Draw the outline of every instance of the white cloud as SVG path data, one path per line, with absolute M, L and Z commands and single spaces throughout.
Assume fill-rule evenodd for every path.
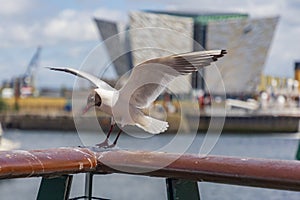
M 102 8 L 98 9 L 97 9 L 93 12 L 93 16 L 96 18 L 106 19 L 106 20 L 122 22 L 127 21 L 127 17 L 128 17 L 126 12 L 122 12 L 117 10 L 110 10 Z
M 2 30 L 0 28 L 0 38 L 1 42 L 0 44 L 0 48 L 15 47 L 18 45 L 25 47 L 32 46 L 36 46 L 38 41 L 39 40 L 37 35 L 39 27 L 37 24 L 27 25 L 19 23 L 17 23 L 10 25 L 7 22 Z M 4 26 L 1 22 L 0 25 Z
M 50 40 L 55 40 L 59 41 L 64 40 L 78 41 L 82 41 L 97 40 L 97 31 L 95 25 L 93 24 L 92 17 L 89 12 L 83 11 L 77 11 L 68 9 L 61 12 L 54 18 L 47 21 L 45 25 L 41 27 L 42 31 L 44 37 Z
M 26 13 L 25 7 L 18 10 L 18 17 L 8 15 L 4 18 L 0 18 L 0 51 L 2 55 L 0 59 L 0 82 L 23 73 L 24 72 L 33 52 L 37 45 L 44 47 L 41 54 L 41 58 L 40 66 L 54 65 L 55 66 L 68 66 L 79 67 L 85 57 L 88 53 L 99 41 L 99 34 L 96 25 L 93 20 L 93 16 L 108 16 L 109 14 L 117 18 L 121 12 L 102 9 L 83 10 L 65 9 L 52 16 L 44 15 L 39 19 L 29 16 L 22 15 L 21 12 Z M 68 85 L 72 84 L 72 78 L 66 78 L 60 77 L 56 74 L 47 76 L 48 71 L 41 70 L 42 76 L 37 78 L 41 84 L 58 84 L 57 87 L 64 83 Z M 16 13 L 16 11 L 6 13 Z
M 0 15 L 8 16 L 11 15 L 19 15 L 25 13 L 29 11 L 33 8 L 35 4 L 33 0 L 9 0 L 11 1 L 4 0 L 0 0 Z
M 263 16 L 278 15 L 282 9 L 286 6 L 285 2 L 280 1 L 276 3 L 272 3 L 267 1 L 263 2 L 260 2 L 248 1 L 248 5 L 245 7 L 245 11 L 250 13 L 253 16 Z
M 125 18 L 121 18 L 123 12 L 111 10 L 101 8 L 89 11 L 88 10 L 80 11 L 69 9 L 63 10 L 53 17 L 40 20 L 41 21 L 23 22 L 13 21 L 1 20 L 0 18 L 0 39 L 1 41 L 0 48 L 9 47 L 15 46 L 18 43 L 23 46 L 49 45 L 57 44 L 63 42 L 65 43 L 70 42 L 98 41 L 99 36 L 97 35 L 99 34 L 96 26 L 93 21 L 93 16 L 102 17 L 107 17 L 109 16 L 113 19 L 119 20 Z

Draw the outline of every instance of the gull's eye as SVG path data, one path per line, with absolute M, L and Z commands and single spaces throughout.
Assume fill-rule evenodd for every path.
M 93 95 L 91 96 L 89 96 L 87 102 L 90 103 L 94 103 L 95 101 L 95 96 Z

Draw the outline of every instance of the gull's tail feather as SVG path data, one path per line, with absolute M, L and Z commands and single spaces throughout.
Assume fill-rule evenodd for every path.
M 167 130 L 169 126 L 168 122 L 160 120 L 147 116 L 143 116 L 141 122 L 142 123 L 137 123 L 136 125 L 146 131 L 152 134 L 158 134 Z

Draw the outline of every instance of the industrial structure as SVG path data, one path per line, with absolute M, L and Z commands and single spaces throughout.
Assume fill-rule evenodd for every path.
M 34 96 L 34 95 L 36 91 L 34 77 L 35 72 L 39 65 L 38 65 L 41 49 L 41 47 L 39 46 L 28 64 L 25 72 L 17 77 L 10 80 L 9 80 L 3 84 L 1 92 L 1 96 L 2 98 L 23 97 L 27 97 Z
M 227 49 L 228 55 L 217 63 L 217 66 L 224 84 L 226 93 L 235 96 L 242 94 L 252 94 L 256 92 L 272 40 L 278 19 L 278 17 L 271 17 L 255 19 L 250 18 L 248 14 L 240 13 L 203 13 L 154 11 L 144 11 L 142 12 L 131 12 L 129 15 L 130 19 L 129 23 L 125 27 L 129 30 L 127 35 L 118 38 L 120 42 L 117 44 L 109 43 L 105 44 L 112 59 L 119 51 L 118 47 L 133 50 L 131 54 L 126 54 L 126 59 L 122 58 L 113 60 L 118 75 L 122 75 L 123 72 L 129 70 L 132 66 L 150 58 L 184 52 L 193 51 L 204 49 Z M 219 77 L 215 75 L 215 69 L 211 67 L 194 74 L 189 79 L 194 89 L 216 94 L 222 93 L 224 87 L 220 83 Z M 123 31 L 119 28 L 118 23 L 110 22 L 100 19 L 95 19 L 103 40 Z M 185 88 L 185 91 L 178 91 L 188 93 L 190 88 Z

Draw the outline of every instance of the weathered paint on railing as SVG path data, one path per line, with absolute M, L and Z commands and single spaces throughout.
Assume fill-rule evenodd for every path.
M 18 150 L 14 151 L 4 151 L 0 153 L 0 179 L 11 178 L 26 177 L 49 176 L 87 172 L 98 173 L 128 173 L 137 174 L 133 172 L 149 171 L 138 174 L 142 175 L 183 179 L 197 181 L 203 181 L 250 186 L 300 191 L 300 162 L 296 161 L 278 160 L 216 156 L 203 156 L 188 154 L 181 155 L 180 157 L 176 154 L 156 152 L 116 150 L 103 150 L 95 148 L 73 148 L 63 148 L 39 150 L 23 151 Z M 169 161 L 176 160 L 167 166 L 160 168 L 162 161 Z M 123 169 L 126 171 L 120 170 L 115 169 Z
M 97 163 L 97 159 L 92 151 L 86 148 L 59 148 L 57 149 L 35 150 L 28 151 L 22 150 L 4 151 L 0 152 L 0 178 L 8 178 L 29 177 L 49 175 L 49 176 L 54 175 L 64 174 L 85 172 L 95 170 Z

